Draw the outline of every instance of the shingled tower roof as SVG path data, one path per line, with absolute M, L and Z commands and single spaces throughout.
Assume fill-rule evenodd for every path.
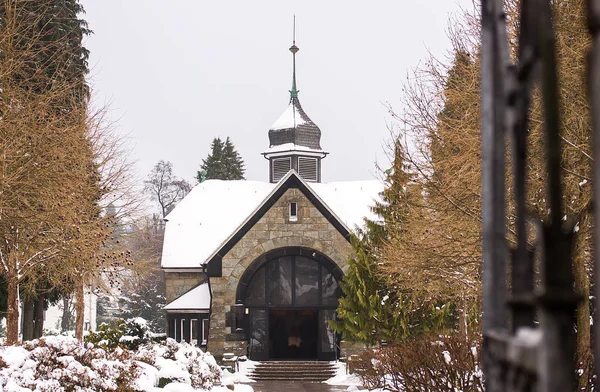
M 293 79 L 292 88 L 290 91 L 290 98 L 289 105 L 281 116 L 270 128 L 269 132 L 270 148 L 291 143 L 297 146 L 301 146 L 317 150 L 321 150 L 320 142 L 321 132 L 319 128 L 307 115 L 302 108 L 298 96 L 298 91 L 296 87 L 296 79 L 295 56 L 299 49 L 295 44 L 295 39 L 293 44 L 289 49 L 293 56 Z
M 276 122 L 270 127 L 269 134 L 270 147 L 291 143 L 298 146 L 302 146 L 317 150 L 321 149 L 320 143 L 321 133 L 319 128 L 307 115 L 302 108 L 298 97 L 292 96 L 288 106 L 284 112 Z
M 290 91 L 290 100 L 287 108 L 279 118 L 271 127 L 269 131 L 270 147 L 261 154 L 269 161 L 269 181 L 274 184 L 285 177 L 290 170 L 294 170 L 302 179 L 308 182 L 321 182 L 321 160 L 326 157 L 328 153 L 322 150 L 320 144 L 321 132 L 319 128 L 307 115 L 302 108 L 298 96 L 296 81 L 295 56 L 299 49 L 295 44 L 295 18 L 294 20 L 294 41 L 289 50 L 293 55 L 293 74 L 292 87 Z

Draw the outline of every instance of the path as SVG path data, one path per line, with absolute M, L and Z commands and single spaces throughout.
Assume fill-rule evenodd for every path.
M 297 381 L 293 382 L 285 381 L 287 382 L 277 381 L 263 381 L 247 384 L 251 385 L 255 392 L 343 392 L 347 390 L 348 386 L 334 386 L 318 382 L 299 382 Z

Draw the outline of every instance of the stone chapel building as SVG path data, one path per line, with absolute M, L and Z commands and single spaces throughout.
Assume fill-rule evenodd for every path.
M 321 183 L 321 162 L 328 154 L 320 145 L 321 131 L 301 107 L 296 86 L 295 57 L 298 48 L 294 44 L 290 49 L 293 55 L 293 80 L 288 107 L 268 132 L 269 148 L 262 154 L 269 162 L 269 182 L 208 180 L 196 186 L 166 218 L 162 265 L 165 272 L 167 292 L 167 332 L 169 337 L 205 346 L 218 359 L 224 354 L 247 355 L 254 360 L 298 359 L 333 360 L 340 356 L 339 338 L 328 326 L 328 321 L 336 317 L 335 311 L 341 294 L 339 283 L 347 269 L 347 261 L 352 251 L 349 241 L 352 230 L 363 225 L 363 217 L 374 218 L 370 208 L 382 189 L 380 180 Z

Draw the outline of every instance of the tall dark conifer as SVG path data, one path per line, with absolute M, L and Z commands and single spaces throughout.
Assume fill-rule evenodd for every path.
M 197 174 L 197 178 L 198 182 L 211 179 L 228 180 L 244 180 L 244 162 L 231 141 L 228 137 L 224 142 L 219 138 L 214 138 L 211 147 L 211 152 L 202 162 L 201 169 Z

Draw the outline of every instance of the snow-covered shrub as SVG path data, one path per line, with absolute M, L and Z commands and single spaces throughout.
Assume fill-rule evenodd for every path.
M 147 323 L 144 319 L 138 317 L 127 320 L 117 319 L 113 325 L 102 323 L 95 332 L 91 332 L 86 336 L 85 341 L 97 345 L 111 349 L 121 346 L 128 349 L 135 350 L 142 345 L 155 341 L 157 336 L 162 336 L 157 334 L 153 334 L 150 330 Z
M 217 383 L 218 383 L 221 377 L 221 369 L 217 364 L 213 356 L 208 353 L 203 352 L 200 348 L 186 343 L 178 343 L 172 339 L 168 339 L 158 344 L 147 345 L 139 348 L 135 355 L 135 359 L 148 364 L 158 369 L 159 386 L 163 386 L 172 382 L 178 382 L 188 384 L 195 388 L 200 388 L 209 389 Z
M 361 354 L 352 364 L 354 370 L 362 380 L 365 386 L 370 389 L 381 388 L 392 391 L 453 392 L 457 391 L 470 392 L 483 392 L 483 377 L 479 360 L 479 342 L 467 342 L 462 338 L 451 336 L 449 337 L 422 338 L 395 346 L 386 347 Z
M 18 391 L 24 388 L 39 392 L 80 391 L 84 392 L 101 391 L 118 391 L 127 392 L 136 390 L 135 383 L 140 374 L 140 367 L 132 360 L 133 354 L 129 351 L 118 348 L 112 351 L 108 351 L 102 348 L 80 342 L 73 338 L 61 336 L 50 336 L 37 340 L 29 341 L 20 346 L 0 346 L 0 390 L 9 391 Z
M 172 339 L 159 343 L 144 345 L 133 351 L 119 345 L 111 349 L 105 344 L 99 346 L 92 343 L 82 343 L 71 337 L 61 336 L 50 336 L 41 339 L 27 342 L 20 346 L 0 346 L 0 391 L 9 392 L 22 392 L 23 388 L 37 392 L 70 392 L 115 391 L 119 392 L 150 391 L 155 387 L 177 382 L 195 388 L 210 389 L 221 380 L 221 371 L 213 356 L 189 344 L 179 344 Z

